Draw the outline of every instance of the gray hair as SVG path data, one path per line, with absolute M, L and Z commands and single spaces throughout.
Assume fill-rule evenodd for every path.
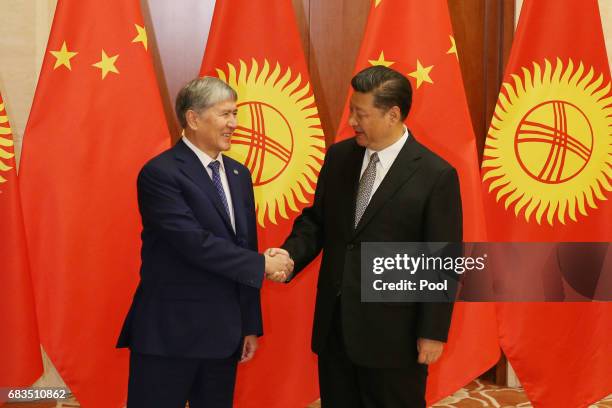
M 206 77 L 197 78 L 186 84 L 177 94 L 175 105 L 175 111 L 180 124 L 182 128 L 187 128 L 186 112 L 189 110 L 200 112 L 220 102 L 228 100 L 237 101 L 237 94 L 234 89 L 221 80 L 215 77 L 205 76 Z

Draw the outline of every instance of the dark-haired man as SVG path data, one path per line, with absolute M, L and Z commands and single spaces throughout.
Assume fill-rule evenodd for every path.
M 360 242 L 435 242 L 462 241 L 462 211 L 457 173 L 449 164 L 419 143 L 404 125 L 411 104 L 412 90 L 408 78 L 389 68 L 375 65 L 360 72 L 351 81 L 354 92 L 351 98 L 349 123 L 355 131 L 355 137 L 335 144 L 329 148 L 319 178 L 313 205 L 305 210 L 295 221 L 292 232 L 280 249 L 268 250 L 272 253 L 288 251 L 295 263 L 295 271 L 299 272 L 322 250 L 323 256 L 319 278 L 313 330 L 312 347 L 319 357 L 319 372 L 322 408 L 374 408 L 425 407 L 425 389 L 428 365 L 440 358 L 450 325 L 452 303 L 362 303 L 360 293 Z

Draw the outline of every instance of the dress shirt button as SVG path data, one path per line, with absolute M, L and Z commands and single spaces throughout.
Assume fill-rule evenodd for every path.
M 347 247 L 348 250 L 353 250 L 355 247 L 355 245 L 351 243 L 352 244 L 348 244 Z

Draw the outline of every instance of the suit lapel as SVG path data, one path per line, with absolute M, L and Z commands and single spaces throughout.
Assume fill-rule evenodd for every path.
M 362 229 L 370 222 L 373 217 L 405 182 L 410 178 L 418 167 L 419 163 L 420 155 L 418 151 L 418 144 L 411 134 L 402 148 L 382 182 L 373 195 L 362 217 L 357 226 L 353 231 L 353 236 L 359 234 Z M 356 193 L 353 202 L 353 217 L 356 198 Z
M 232 201 L 236 231 L 236 235 L 246 232 L 246 221 L 245 217 L 247 212 L 244 206 L 244 192 L 239 179 L 241 170 L 236 166 L 234 162 L 228 159 L 224 155 L 224 166 L 226 171 L 226 175 L 229 186 Z
M 195 183 L 199 187 L 200 187 L 213 204 L 219 215 L 223 220 L 228 228 L 233 234 L 233 230 L 230 219 L 220 198 L 206 170 L 194 152 L 190 150 L 188 146 L 183 141 L 179 141 L 174 147 L 175 157 L 180 164 L 181 171 Z
M 342 188 L 343 193 L 339 195 L 340 199 L 344 201 L 339 208 L 348 208 L 349 212 L 345 212 L 345 234 L 348 240 L 350 239 L 354 233 L 354 227 L 356 200 L 358 190 L 360 174 L 364 155 L 365 153 L 365 148 L 360 146 L 355 143 L 353 149 L 348 158 L 345 168 L 345 174 L 343 179 L 348 181 Z

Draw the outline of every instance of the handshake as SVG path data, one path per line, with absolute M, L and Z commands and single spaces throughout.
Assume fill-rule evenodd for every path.
M 294 263 L 287 251 L 281 248 L 269 248 L 264 252 L 265 260 L 265 277 L 275 282 L 285 282 L 290 278 L 293 273 Z

